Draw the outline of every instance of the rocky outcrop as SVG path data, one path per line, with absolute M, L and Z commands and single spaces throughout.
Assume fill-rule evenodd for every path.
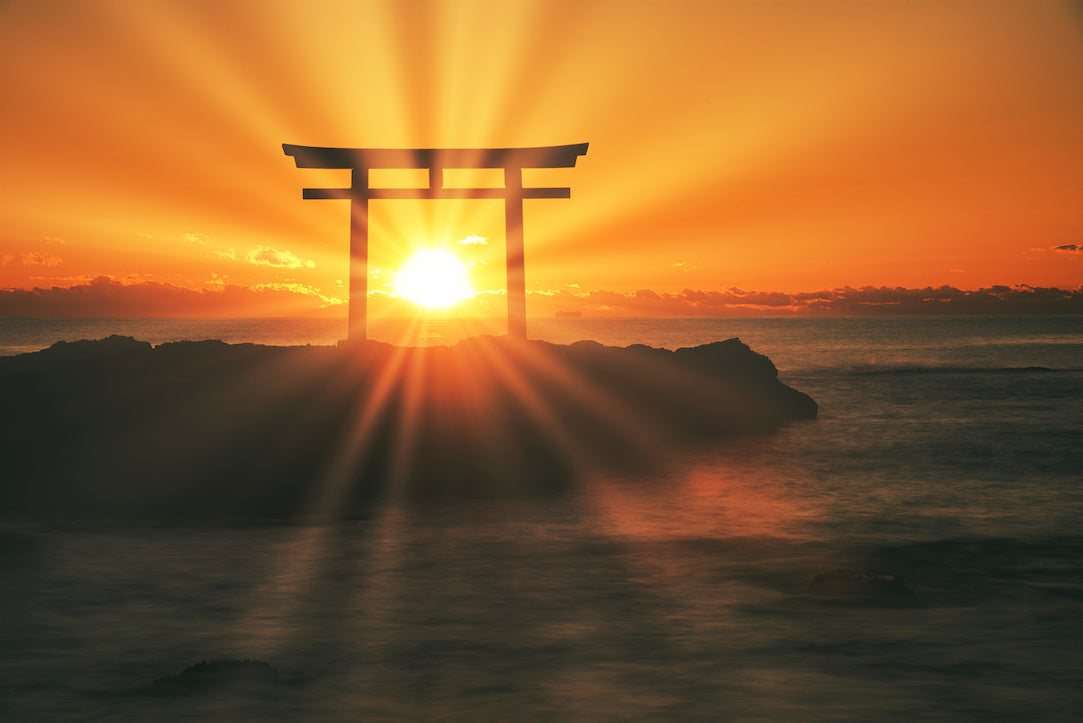
M 567 489 L 581 473 L 601 466 L 660 464 L 690 445 L 729 435 L 767 432 L 786 422 L 816 417 L 816 402 L 779 382 L 774 364 L 735 339 L 676 351 L 637 346 L 617 349 L 586 341 L 566 346 L 489 336 L 468 340 L 451 347 L 401 348 L 374 342 L 326 347 L 273 347 L 208 341 L 152 345 L 116 336 L 101 340 L 57 344 L 41 352 L 0 359 L 0 508 L 37 513 L 84 514 L 142 513 L 292 516 L 303 511 L 353 515 L 381 496 L 435 499 L 468 495 L 551 494 Z

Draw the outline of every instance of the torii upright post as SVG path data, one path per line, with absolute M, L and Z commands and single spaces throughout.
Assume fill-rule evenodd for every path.
M 525 261 L 523 231 L 523 200 L 538 198 L 570 198 L 570 188 L 523 188 L 523 168 L 574 167 L 578 157 L 587 153 L 588 143 L 561 146 L 491 149 L 369 149 L 314 147 L 283 144 L 285 154 L 294 158 L 297 168 L 352 169 L 351 187 L 332 189 L 304 188 L 303 199 L 346 199 L 351 200 L 349 334 L 350 341 L 366 340 L 368 253 L 368 201 L 374 199 L 503 199 L 505 203 L 508 321 L 508 335 L 526 339 L 525 295 Z M 503 168 L 504 188 L 444 188 L 444 172 L 446 168 L 463 169 Z M 429 169 L 428 188 L 369 188 L 369 170 L 374 169 Z

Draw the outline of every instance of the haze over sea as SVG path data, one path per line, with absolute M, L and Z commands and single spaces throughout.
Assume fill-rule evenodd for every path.
M 723 440 L 660 471 L 596 475 L 559 500 L 378 507 L 365 519 L 330 525 L 134 523 L 63 525 L 11 519 L 0 522 L 0 714 L 3 720 L 391 720 L 1070 721 L 1083 719 L 1083 530 L 1083 316 L 710 319 L 547 319 L 530 321 L 531 337 L 562 343 L 590 338 L 611 345 L 691 346 L 736 336 L 774 361 L 784 382 L 817 399 L 820 417 L 765 436 Z M 153 342 L 205 338 L 275 344 L 332 344 L 345 334 L 340 320 L 0 320 L 0 355 L 34 351 L 57 341 L 122 334 Z M 200 660 L 254 658 L 274 665 L 283 683 L 230 694 L 155 695 L 151 684 Z M 824 596 L 813 579 L 841 568 L 901 582 L 914 598 Z M 419 343 L 452 343 L 459 332 L 451 321 L 430 324 Z M 394 342 L 399 332 L 388 322 L 373 321 L 370 336 Z

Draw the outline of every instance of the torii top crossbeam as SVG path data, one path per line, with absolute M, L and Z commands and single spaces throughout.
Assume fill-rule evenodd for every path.
M 334 189 L 303 189 L 303 199 L 349 199 L 351 203 L 349 336 L 351 340 L 364 340 L 366 336 L 368 201 L 372 199 L 504 199 L 506 224 L 508 327 L 510 335 L 526 338 L 525 280 L 522 201 L 528 198 L 570 198 L 570 188 L 523 188 L 522 169 L 574 167 L 579 156 L 587 154 L 588 143 L 572 145 L 518 148 L 458 149 L 371 149 L 318 147 L 283 144 L 284 153 L 294 158 L 297 168 L 352 169 L 351 187 Z M 448 169 L 504 168 L 504 188 L 445 188 L 443 170 Z M 424 188 L 369 188 L 370 169 L 429 169 L 429 186 Z
M 511 167 L 530 168 L 574 167 L 578 157 L 587 153 L 588 143 L 557 146 L 513 148 L 457 149 L 365 149 L 301 146 L 282 144 L 286 155 L 294 157 L 298 168 L 334 168 L 341 169 L 361 167 L 374 168 L 499 168 Z

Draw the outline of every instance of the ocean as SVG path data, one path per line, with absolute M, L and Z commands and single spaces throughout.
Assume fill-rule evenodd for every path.
M 1078 721 L 1083 714 L 1083 316 L 703 319 L 551 319 L 530 321 L 530 336 L 564 344 L 581 339 L 676 348 L 736 337 L 773 360 L 783 381 L 818 400 L 820 416 L 767 435 L 724 439 L 652 471 L 598 472 L 558 499 L 380 506 L 364 519 L 332 524 L 0 521 L 0 719 L 7 721 L 123 720 L 488 721 Z M 332 344 L 346 332 L 341 320 L 0 320 L 0 355 L 39 350 L 55 341 L 123 334 L 153 342 L 203 338 L 282 344 Z M 279 677 L 232 687 L 155 685 L 197 663 L 231 658 L 265 661 Z M 451 343 L 461 330 L 450 322 L 433 322 L 419 343 Z M 399 330 L 374 321 L 371 336 L 395 342 Z

